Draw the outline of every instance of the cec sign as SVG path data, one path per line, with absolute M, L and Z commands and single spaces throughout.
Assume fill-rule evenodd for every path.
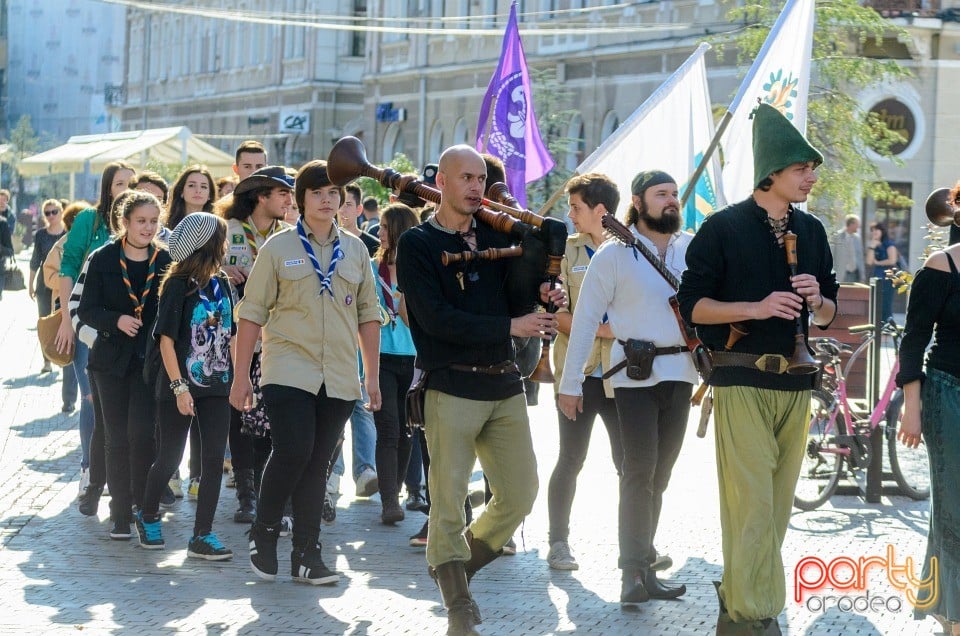
M 310 116 L 309 112 L 282 111 L 280 115 L 280 124 L 279 133 L 305 134 L 310 132 Z

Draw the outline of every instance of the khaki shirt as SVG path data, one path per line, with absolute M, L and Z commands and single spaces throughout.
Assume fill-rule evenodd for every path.
M 334 224 L 329 236 L 319 241 L 311 231 L 307 234 L 322 270 L 325 274 L 332 257 L 334 239 L 339 236 L 344 257 L 337 265 L 333 278 L 333 299 L 327 292 L 320 296 L 320 281 L 294 227 L 273 235 L 260 250 L 245 286 L 245 295 L 238 307 L 239 317 L 263 326 L 262 385 L 274 384 L 299 388 L 316 396 L 323 384 L 329 397 L 346 400 L 361 399 L 357 356 L 359 324 L 380 321 L 380 311 L 367 249 L 360 239 L 338 230 Z
M 228 226 L 227 237 L 227 250 L 224 261 L 224 265 L 236 266 L 242 269 L 244 274 L 248 275 L 252 267 L 256 257 L 247 240 L 241 221 L 237 219 L 230 219 L 226 221 Z M 263 236 L 248 218 L 248 223 L 254 230 L 254 240 L 258 253 L 270 235 Z M 278 228 L 282 230 L 292 227 L 282 221 L 278 221 Z
M 568 237 L 564 257 L 561 263 L 561 275 L 563 287 L 567 294 L 568 306 L 558 309 L 556 313 L 573 313 L 579 296 L 590 260 L 587 246 L 596 251 L 599 246 L 594 246 L 589 234 L 577 233 Z M 610 357 L 613 340 L 595 337 L 591 351 L 584 369 L 585 375 L 590 376 L 600 364 L 605 372 L 611 367 Z M 554 390 L 558 393 L 561 382 L 563 368 L 569 343 L 569 335 L 558 332 L 552 348 L 555 375 Z M 613 389 L 609 379 L 603 381 L 605 397 L 614 398 Z

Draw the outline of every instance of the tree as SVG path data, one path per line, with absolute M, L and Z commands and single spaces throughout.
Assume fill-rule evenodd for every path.
M 362 177 L 357 180 L 357 184 L 361 189 L 364 196 L 373 196 L 383 205 L 389 202 L 389 196 L 391 191 L 372 178 L 368 177 Z M 396 153 L 388 166 L 401 174 L 417 174 L 419 179 L 419 174 L 416 167 L 408 157 L 403 153 Z
M 555 66 L 545 69 L 529 68 L 530 78 L 540 133 L 549 152 L 557 164 L 542 178 L 527 185 L 528 208 L 536 211 L 559 189 L 563 188 L 573 174 L 562 165 L 562 160 L 573 145 L 585 143 L 582 139 L 573 139 L 566 135 L 576 111 L 570 107 L 573 93 L 557 80 Z M 563 216 L 554 205 L 552 216 Z
M 10 132 L 9 138 L 4 142 L 10 146 L 4 158 L 4 162 L 11 167 L 10 180 L 15 176 L 16 180 L 15 194 L 24 192 L 23 176 L 20 174 L 19 167 L 22 160 L 36 153 L 40 147 L 40 140 L 31 125 L 31 119 L 29 115 L 22 115 L 15 126 Z
M 837 224 L 846 212 L 860 208 L 860 197 L 865 195 L 897 207 L 913 205 L 910 199 L 893 191 L 882 177 L 878 165 L 864 153 L 867 148 L 899 165 L 900 161 L 890 151 L 891 145 L 904 141 L 900 134 L 890 130 L 876 114 L 866 113 L 855 98 L 862 89 L 886 83 L 895 84 L 910 77 L 911 73 L 894 58 L 864 54 L 866 48 L 880 55 L 890 48 L 910 40 L 910 34 L 881 17 L 874 9 L 861 6 L 856 0 L 816 0 L 811 76 L 807 118 L 807 135 L 812 144 L 824 154 L 825 164 L 817 171 L 819 180 L 811 195 L 816 203 L 811 207 Z M 753 0 L 731 9 L 726 16 L 731 23 L 742 23 L 746 26 L 734 34 L 720 36 L 712 41 L 721 56 L 728 45 L 736 49 L 737 63 L 746 69 L 756 56 L 781 10 L 782 4 Z

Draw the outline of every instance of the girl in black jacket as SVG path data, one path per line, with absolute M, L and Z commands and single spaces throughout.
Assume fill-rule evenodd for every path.
M 107 481 L 111 494 L 111 539 L 122 540 L 131 538 L 131 504 L 141 505 L 146 477 L 155 455 L 155 403 L 152 390 L 145 385 L 142 374 L 148 330 L 156 317 L 159 282 L 170 261 L 169 253 L 155 242 L 160 214 L 160 203 L 151 193 L 131 191 L 120 196 L 113 208 L 120 225 L 117 238 L 92 254 L 78 311 L 80 320 L 98 330 L 98 337 L 90 353 L 88 369 L 93 375 L 103 412 L 106 454 Z
M 193 535 L 188 544 L 188 557 L 210 560 L 224 560 L 232 557 L 232 551 L 221 544 L 211 529 L 220 492 L 221 471 L 230 423 L 229 393 L 233 374 L 230 342 L 234 331 L 233 310 L 235 302 L 229 281 L 220 270 L 226 247 L 227 224 L 222 218 L 203 212 L 187 214 L 171 234 L 169 244 L 173 264 L 162 282 L 156 327 L 151 336 L 157 339 L 163 367 L 158 370 L 155 391 L 158 406 L 160 442 L 159 456 L 149 472 L 142 510 L 136 521 L 140 545 L 148 550 L 164 548 L 159 509 L 160 497 L 170 475 L 181 462 L 191 422 L 195 422 L 200 435 L 200 479 Z

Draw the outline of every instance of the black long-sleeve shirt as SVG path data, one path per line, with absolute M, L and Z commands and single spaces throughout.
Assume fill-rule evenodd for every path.
M 686 253 L 687 268 L 683 274 L 678 295 L 681 314 L 691 325 L 694 306 L 703 298 L 724 302 L 759 302 L 775 291 L 793 291 L 784 247 L 778 244 L 766 221 L 767 214 L 751 197 L 709 215 L 694 237 Z M 823 298 L 836 302 L 838 288 L 826 232 L 817 217 L 793 208 L 787 229 L 797 235 L 798 272 L 816 276 Z M 790 356 L 794 349 L 795 321 L 779 318 L 745 322 L 748 334 L 735 344 L 731 351 L 761 355 L 766 353 Z M 812 389 L 814 376 L 780 375 L 742 367 L 714 368 L 711 384 L 717 386 L 746 386 L 785 390 Z M 711 350 L 722 351 L 728 338 L 729 324 L 695 325 L 701 339 Z M 809 316 L 808 309 L 803 307 L 801 320 L 806 335 Z
M 489 366 L 516 359 L 510 332 L 511 317 L 526 313 L 534 301 L 510 290 L 507 280 L 518 263 L 517 259 L 483 260 L 444 266 L 441 261 L 441 252 L 461 252 L 469 249 L 463 238 L 428 221 L 403 233 L 398 243 L 397 262 L 398 285 L 405 295 L 411 333 L 417 352 L 418 366 L 430 372 L 427 387 L 459 397 L 477 400 L 501 400 L 523 392 L 521 377 L 515 372 L 495 376 L 451 370 L 449 364 Z M 510 238 L 480 223 L 476 223 L 477 250 L 510 246 Z
M 895 381 L 901 386 L 924 377 L 923 370 L 924 353 L 932 335 L 934 340 L 927 359 L 927 365 L 960 378 L 960 278 L 957 274 L 929 268 L 921 268 L 917 273 L 912 284 L 907 312 L 905 329 L 900 349 L 900 369 Z

